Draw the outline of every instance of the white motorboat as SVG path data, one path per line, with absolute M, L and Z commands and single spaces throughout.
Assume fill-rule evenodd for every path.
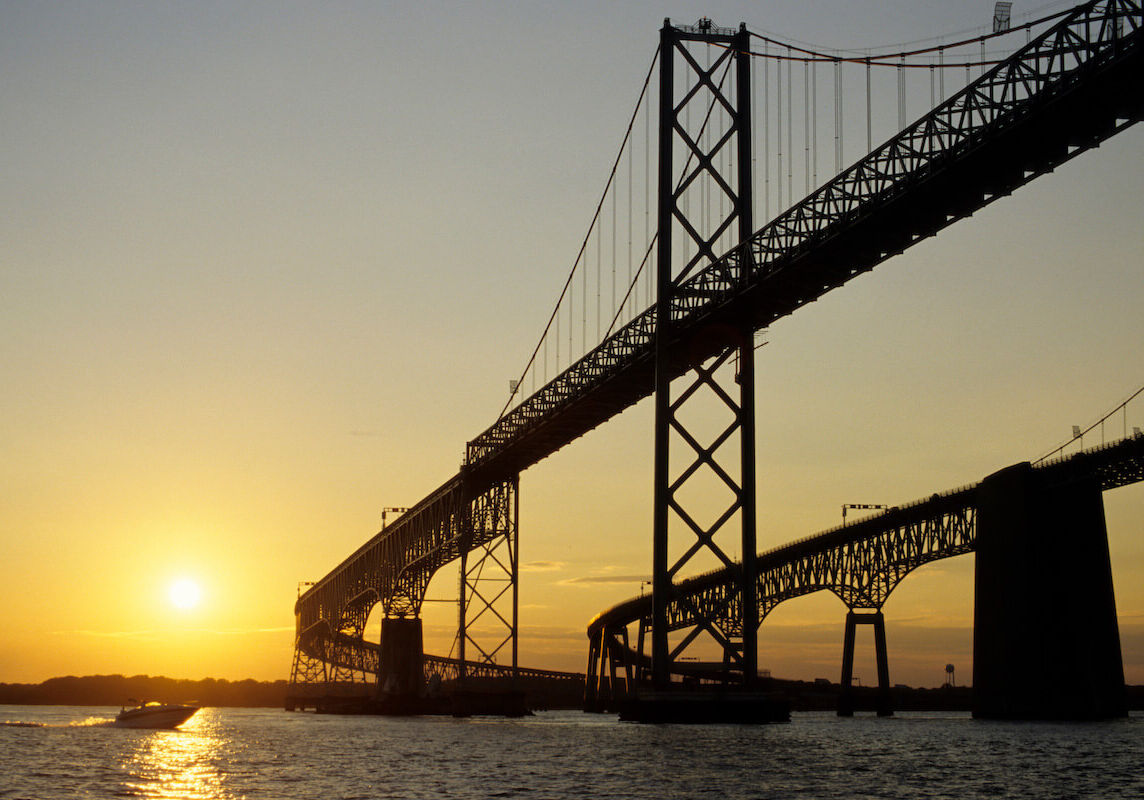
M 115 725 L 121 727 L 159 729 L 174 728 L 182 724 L 199 710 L 197 706 L 187 705 L 164 704 L 152 701 L 132 707 L 123 707 L 115 719 Z

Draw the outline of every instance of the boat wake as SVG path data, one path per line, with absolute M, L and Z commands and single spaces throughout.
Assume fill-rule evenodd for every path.
M 90 717 L 85 719 L 63 723 L 49 723 L 29 721 L 0 721 L 0 727 L 29 728 L 66 728 L 89 727 L 115 727 L 115 720 L 104 717 Z

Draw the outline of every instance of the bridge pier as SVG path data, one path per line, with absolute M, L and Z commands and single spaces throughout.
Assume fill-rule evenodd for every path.
M 585 684 L 584 711 L 592 713 L 603 713 L 619 711 L 636 699 L 636 694 L 632 665 L 629 661 L 630 650 L 626 628 L 620 628 L 618 632 L 604 627 L 599 635 L 590 641 L 588 666 Z
M 421 697 L 424 693 L 424 662 L 422 624 L 421 618 L 398 618 L 383 618 L 380 646 L 380 658 L 377 691 L 380 698 L 392 698 L 402 700 Z
M 977 527 L 974 641 L 973 716 L 981 718 L 1016 719 L 1095 719 L 1127 716 L 1123 668 L 1100 483 L 1094 475 L 1079 475 L 1052 483 L 1023 462 L 983 479 L 977 490 Z
M 893 716 L 888 667 L 888 656 L 883 613 L 879 610 L 871 612 L 857 612 L 851 610 L 847 612 L 844 637 L 841 688 L 837 712 L 838 716 L 849 717 L 854 714 L 853 667 L 857 624 L 868 624 L 874 627 L 876 659 L 878 678 L 878 689 L 876 709 L 878 716 Z

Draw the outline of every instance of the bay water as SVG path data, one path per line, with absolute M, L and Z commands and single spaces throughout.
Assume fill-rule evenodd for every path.
M 114 708 L 47 706 L 0 706 L 0 798 L 42 799 L 69 798 L 266 798 L 271 800 L 401 798 L 680 798 L 1144 798 L 1144 716 L 1087 724 L 985 722 L 958 713 L 901 713 L 891 718 L 868 716 L 840 719 L 830 713 L 794 713 L 789 724 L 684 726 L 621 723 L 613 716 L 556 710 L 521 719 L 488 718 L 331 716 L 266 709 L 202 709 L 178 731 L 124 730 L 113 726 Z

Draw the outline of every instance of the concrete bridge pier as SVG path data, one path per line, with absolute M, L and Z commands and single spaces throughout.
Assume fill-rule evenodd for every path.
M 420 618 L 395 617 L 383 619 L 380 647 L 380 659 L 378 681 L 378 699 L 391 699 L 399 702 L 421 697 L 424 693 L 424 663 L 422 622 Z
M 876 709 L 878 716 L 893 716 L 888 667 L 888 659 L 884 619 L 884 615 L 880 610 L 859 612 L 850 609 L 847 614 L 845 627 L 841 687 L 837 712 L 838 716 L 849 717 L 854 714 L 853 668 L 856 633 L 857 624 L 869 624 L 874 628 L 878 686 Z
M 1123 668 L 1101 491 L 1094 475 L 1079 475 L 1051 484 L 1024 462 L 988 476 L 978 487 L 974 641 L 973 715 L 980 718 L 1077 720 L 1122 717 L 1127 715 Z

